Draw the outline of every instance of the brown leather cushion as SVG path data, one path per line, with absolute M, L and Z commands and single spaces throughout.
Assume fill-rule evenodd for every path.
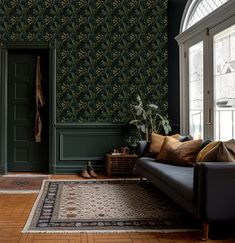
M 215 161 L 217 156 L 217 148 L 216 148 L 219 142 L 220 143 L 219 141 L 218 141 L 212 141 L 212 142 L 205 146 L 198 154 L 197 159 L 196 157 L 196 162 L 208 161 L 209 157 L 210 159 L 210 161 Z
M 213 142 L 206 146 L 199 154 L 197 158 L 197 162 L 203 162 L 201 161 L 208 162 L 231 162 L 235 161 L 235 139 L 234 141 L 233 139 L 226 142 L 216 141 L 218 142 Z
M 199 151 L 200 151 L 200 146 L 202 141 L 201 139 L 197 140 L 192 140 L 184 142 L 181 142 L 177 139 L 167 136 L 165 139 L 160 152 L 159 153 L 156 159 L 161 162 L 165 162 L 173 164 L 181 165 L 186 166 L 192 166 L 195 161 Z
M 223 155 L 219 155 L 218 160 L 219 158 L 221 162 L 222 161 L 227 162 L 225 161 L 231 162 L 229 161 L 234 162 L 235 160 L 235 140 L 233 139 L 230 140 L 226 142 L 223 142 L 224 146 L 223 145 L 223 149 L 226 148 L 223 152 L 225 153 Z
M 164 142 L 164 140 L 166 136 L 161 135 L 153 132 L 151 135 L 150 145 L 149 150 L 150 153 L 156 155 L 159 153 Z M 180 134 L 175 134 L 170 137 L 179 138 L 180 136 Z

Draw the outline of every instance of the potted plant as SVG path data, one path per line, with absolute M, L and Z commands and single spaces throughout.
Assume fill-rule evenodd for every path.
M 142 140 L 144 139 L 148 141 L 149 139 L 149 134 L 153 132 L 159 133 L 163 133 L 168 134 L 171 130 L 171 126 L 170 126 L 168 118 L 166 116 L 162 116 L 159 112 L 159 109 L 157 105 L 153 104 L 149 104 L 145 107 L 139 94 L 137 97 L 137 104 L 133 105 L 132 106 L 133 119 L 128 123 L 135 125 L 137 129 L 138 133 L 139 139 Z

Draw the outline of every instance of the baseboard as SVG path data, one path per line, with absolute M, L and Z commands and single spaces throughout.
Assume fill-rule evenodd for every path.
M 0 174 L 2 175 L 6 174 L 5 167 L 4 165 L 0 165 Z
M 55 169 L 55 174 L 80 174 L 81 172 L 86 166 L 82 165 L 79 165 L 75 166 L 56 166 Z M 105 171 L 105 165 L 97 165 L 93 164 L 92 167 L 93 167 L 95 171 L 99 173 L 100 172 L 104 173 Z

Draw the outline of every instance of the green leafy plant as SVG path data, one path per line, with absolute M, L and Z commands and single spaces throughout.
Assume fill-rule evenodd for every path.
M 135 125 L 138 131 L 138 135 L 140 140 L 149 140 L 149 134 L 152 132 L 168 134 L 171 130 L 171 126 L 170 126 L 168 118 L 166 116 L 162 116 L 159 112 L 159 109 L 157 105 L 153 104 L 149 104 L 145 107 L 139 94 L 137 97 L 137 104 L 133 105 L 132 106 L 133 119 L 128 123 Z

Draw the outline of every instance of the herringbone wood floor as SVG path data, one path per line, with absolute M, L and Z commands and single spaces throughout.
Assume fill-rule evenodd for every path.
M 73 243 L 77 242 L 86 243 L 184 243 L 201 242 L 200 239 L 201 235 L 199 232 L 179 233 L 129 233 L 107 234 L 84 234 L 86 233 L 78 234 L 22 234 L 21 231 L 26 221 L 32 207 L 37 196 L 36 194 L 16 194 L 12 195 L 8 194 L 0 194 L 0 243 L 17 242 L 24 243 L 28 242 L 39 243 Z M 52 178 L 65 179 L 78 179 L 78 176 L 60 176 L 56 175 Z M 228 242 L 235 242 L 235 239 L 229 240 L 216 241 L 208 240 L 208 243 L 215 242 L 225 243 Z

